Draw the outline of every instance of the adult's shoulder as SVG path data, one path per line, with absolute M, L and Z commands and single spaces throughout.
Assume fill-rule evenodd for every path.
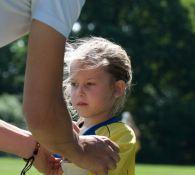
M 85 0 L 56 0 L 32 0 L 32 19 L 35 19 L 40 21 L 51 27 L 61 34 L 67 38 L 71 30 L 74 23 L 78 18 L 80 14 L 82 8 L 85 2 Z

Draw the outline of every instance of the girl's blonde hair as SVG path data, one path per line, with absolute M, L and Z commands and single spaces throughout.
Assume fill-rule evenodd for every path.
M 81 63 L 83 63 L 84 68 L 96 68 L 101 66 L 104 70 L 110 74 L 111 74 L 115 81 L 122 80 L 126 83 L 126 90 L 130 88 L 132 79 L 132 72 L 130 58 L 122 47 L 106 39 L 99 37 L 88 37 L 90 38 L 86 38 L 80 39 L 75 42 L 71 44 L 70 43 L 66 45 L 65 62 L 64 75 L 64 79 L 65 79 L 63 83 L 65 99 L 66 99 L 68 103 L 71 110 L 74 108 L 71 105 L 70 98 L 69 100 L 70 95 L 68 85 L 69 87 L 70 64 L 71 66 L 72 61 L 78 60 Z M 113 115 L 120 111 L 120 110 L 123 106 L 125 101 L 126 91 L 125 93 L 125 94 L 117 99 L 113 107 L 112 113 Z

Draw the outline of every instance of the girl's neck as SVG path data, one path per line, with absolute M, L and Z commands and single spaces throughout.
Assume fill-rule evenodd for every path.
M 113 117 L 114 116 L 107 114 L 103 114 L 105 115 L 100 115 L 96 117 L 97 116 L 93 116 L 85 118 L 84 118 L 83 122 L 84 120 L 84 123 L 82 127 L 83 129 L 92 127 L 93 126 L 103 122 Z

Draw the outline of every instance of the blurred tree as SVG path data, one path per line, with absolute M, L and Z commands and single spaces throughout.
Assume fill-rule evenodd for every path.
M 86 2 L 79 21 L 74 25 L 72 34 L 70 38 L 80 37 L 92 35 L 105 37 L 122 45 L 131 57 L 133 69 L 133 82 L 131 95 L 127 100 L 126 111 L 131 111 L 135 117 L 135 121 L 140 129 L 142 137 L 142 148 L 138 155 L 138 162 L 169 163 L 191 163 L 195 163 L 194 151 L 195 143 L 194 135 L 195 131 L 195 93 L 194 89 L 195 75 L 195 48 L 194 50 L 195 42 L 195 0 L 176 0 L 172 1 L 168 0 L 135 0 L 116 0 L 112 1 L 102 0 L 97 1 L 86 1 Z M 0 49 L 0 94 L 5 92 L 14 94 L 18 94 L 22 93 L 26 52 L 26 38 L 24 38 L 6 47 Z
M 27 38 L 25 37 L 5 47 L 1 48 L 0 49 L 0 94 L 1 94 L 5 92 L 13 94 L 20 93 L 22 92 L 23 88 L 24 78 L 25 64 L 26 58 L 27 42 Z
M 195 17 L 195 4 L 194 0 L 181 0 L 182 3 L 188 12 L 189 19 L 190 19 L 192 24 L 193 30 L 194 34 L 195 32 L 195 19 L 194 21 Z
M 0 119 L 1 119 L 8 122 L 21 128 L 25 128 L 25 124 L 22 112 L 22 107 L 21 100 L 21 96 L 12 95 L 6 94 L 4 94 L 0 96 Z

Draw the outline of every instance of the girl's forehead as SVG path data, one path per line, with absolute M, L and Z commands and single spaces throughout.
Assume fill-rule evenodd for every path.
M 80 61 L 76 60 L 75 60 L 71 62 L 70 65 L 70 72 L 78 71 L 79 70 L 84 69 L 88 66 L 87 65 Z
M 110 74 L 105 71 L 102 67 L 98 67 L 84 66 L 73 66 L 72 68 L 71 66 L 70 73 L 70 78 L 73 79 L 78 79 L 78 78 L 83 80 L 90 79 L 99 79 L 99 80 L 103 79 L 107 78 L 106 79 L 110 77 Z
M 82 68 L 75 68 L 70 71 L 70 77 L 80 77 L 80 76 L 84 78 L 95 77 L 93 78 L 98 77 L 105 76 L 105 74 L 107 74 L 104 70 L 98 67 L 99 68 L 93 68 L 85 67 L 87 68 L 80 67 Z
M 98 73 L 103 71 L 103 67 L 101 66 L 96 67 L 98 66 L 96 66 L 83 61 L 81 61 L 75 60 L 77 61 L 73 61 L 70 65 L 70 74 L 76 73 L 79 72 L 85 72 Z

